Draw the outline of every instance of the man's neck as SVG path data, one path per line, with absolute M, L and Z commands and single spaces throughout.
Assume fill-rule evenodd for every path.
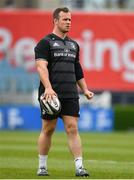
M 67 33 L 63 33 L 54 29 L 52 33 L 59 37 L 63 39 L 66 37 Z

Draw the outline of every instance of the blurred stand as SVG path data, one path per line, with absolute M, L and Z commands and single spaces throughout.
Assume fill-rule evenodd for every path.
M 0 8 L 10 8 L 8 9 L 17 8 L 34 8 L 48 10 L 52 10 L 58 7 L 65 6 L 69 7 L 71 10 L 88 11 L 108 11 L 106 10 L 115 11 L 119 10 L 128 11 L 128 10 L 130 11 L 134 9 L 134 0 L 37 0 L 0 0 Z
M 101 11 L 104 10 L 102 11 L 109 10 L 113 11 L 120 10 L 130 10 L 134 9 L 134 1 L 132 0 L 72 0 L 74 1 L 70 0 L 61 0 L 61 4 L 69 7 L 72 9 L 80 10 L 85 11 L 99 11 L 97 10 Z
M 86 11 L 90 11 L 103 10 L 107 8 L 106 5 L 106 1 L 104 0 L 98 0 L 100 1 L 94 0 L 87 0 L 89 1 L 84 1 L 85 3 L 85 9 Z
M 85 3 L 85 1 L 81 0 L 72 0 L 74 1 L 70 0 L 61 0 L 61 4 L 64 6 L 66 6 L 72 9 L 80 9 L 78 10 L 83 9 L 84 9 Z
M 12 10 L 12 9 L 16 8 L 16 4 L 15 4 L 14 0 L 6 0 L 5 3 L 5 4 L 4 8 L 8 10 Z
M 29 8 L 38 8 L 38 6 L 39 2 L 36 0 L 0 0 L 0 8 L 7 9 L 14 9 L 15 8 L 19 9 L 26 8 L 24 9 Z

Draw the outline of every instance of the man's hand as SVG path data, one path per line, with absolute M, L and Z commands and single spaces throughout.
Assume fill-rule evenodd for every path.
M 83 92 L 87 99 L 89 99 L 89 100 L 93 97 L 94 93 L 88 90 L 88 88 L 84 78 L 83 78 L 78 81 L 77 82 L 80 88 Z
M 56 92 L 51 88 L 46 88 L 44 93 L 44 97 L 46 100 L 47 101 L 51 101 L 55 95 L 56 96 L 57 96 Z
M 84 91 L 84 96 L 85 94 L 86 98 L 90 100 L 92 97 L 93 99 L 94 93 L 88 90 L 88 89 Z

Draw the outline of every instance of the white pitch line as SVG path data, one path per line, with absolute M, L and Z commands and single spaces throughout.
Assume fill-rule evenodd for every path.
M 114 164 L 121 163 L 132 164 L 133 166 L 134 162 L 130 162 L 126 161 L 128 162 L 124 161 L 120 161 L 106 160 L 88 160 L 89 163 L 100 163 L 104 164 L 102 163 L 109 164 Z

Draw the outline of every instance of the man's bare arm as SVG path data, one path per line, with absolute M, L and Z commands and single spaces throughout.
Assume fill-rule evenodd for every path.
M 88 98 L 86 99 L 91 99 L 93 96 L 94 95 L 93 92 L 89 91 L 86 83 L 84 78 L 83 78 L 79 80 L 78 79 L 77 83 L 82 91 L 83 91 L 84 95 Z
M 44 95 L 46 99 L 47 100 L 52 99 L 55 94 L 56 96 L 56 94 L 52 88 L 49 78 L 48 67 L 47 69 L 48 63 L 48 62 L 42 59 L 43 60 L 39 59 L 41 60 L 37 60 L 36 63 L 37 72 L 39 73 L 40 79 L 45 88 L 45 92 Z

